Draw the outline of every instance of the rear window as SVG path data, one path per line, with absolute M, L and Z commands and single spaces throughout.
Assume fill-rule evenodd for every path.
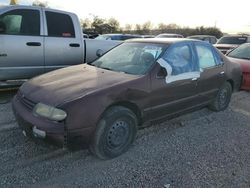
M 246 42 L 247 42 L 247 37 L 223 37 L 216 43 L 219 44 L 238 44 L 236 45 L 242 44 Z
M 48 36 L 55 37 L 75 37 L 75 33 L 74 26 L 72 20 L 70 16 L 65 14 L 52 12 L 46 11 L 46 16 L 48 31 Z

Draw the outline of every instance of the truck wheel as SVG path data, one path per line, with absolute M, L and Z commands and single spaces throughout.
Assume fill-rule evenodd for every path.
M 228 82 L 226 82 L 219 90 L 215 99 L 209 106 L 210 109 L 214 111 L 221 111 L 225 110 L 228 106 L 230 102 L 232 93 L 232 87 L 230 83 Z
M 90 145 L 90 149 L 92 153 L 93 153 L 98 157 L 102 159 L 110 159 L 118 156 L 127 151 L 129 147 L 133 142 L 135 138 L 137 130 L 137 126 L 138 122 L 136 115 L 130 110 L 124 107 L 120 106 L 114 106 L 107 110 L 102 117 L 98 123 L 94 137 Z

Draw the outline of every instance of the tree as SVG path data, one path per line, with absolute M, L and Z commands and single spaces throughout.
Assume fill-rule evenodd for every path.
M 105 19 L 99 18 L 98 16 L 94 16 L 91 26 L 97 33 L 101 33 L 102 35 L 103 31 L 103 28 L 102 27 L 105 22 Z
M 91 25 L 92 28 L 95 28 L 105 23 L 105 19 L 99 18 L 98 16 L 94 16 L 93 21 Z
M 10 0 L 10 5 L 14 5 L 18 4 L 18 0 Z
M 32 6 L 37 6 L 44 7 L 48 7 L 48 2 L 46 1 L 35 0 L 32 4 Z
M 174 23 L 171 23 L 167 25 L 167 29 L 180 29 L 180 25 L 179 27 L 178 25 Z
M 92 23 L 90 19 L 86 18 L 87 19 L 81 19 L 80 22 L 83 29 L 87 29 L 91 28 Z
M 163 23 L 159 23 L 161 24 L 158 24 L 158 29 L 162 31 L 166 30 L 167 29 L 167 25 Z
M 120 25 L 119 21 L 114 18 L 110 18 L 107 23 L 109 24 L 107 25 L 110 25 L 113 30 L 113 32 L 116 32 L 120 30 Z
M 140 24 L 136 24 L 135 27 L 136 30 L 139 31 L 141 30 L 141 25 Z
M 130 24 L 126 24 L 124 28 L 125 31 L 131 31 L 132 29 L 132 25 Z
M 142 26 L 142 30 L 144 34 L 148 33 L 147 34 L 151 31 L 149 30 L 152 30 L 153 26 L 151 22 L 149 21 L 145 22 Z

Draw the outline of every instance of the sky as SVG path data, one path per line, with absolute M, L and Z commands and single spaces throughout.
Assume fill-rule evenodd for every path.
M 149 1 L 143 0 L 126 0 L 121 1 L 117 0 L 97 0 L 93 1 L 87 0 L 86 1 L 74 0 L 67 1 L 63 0 L 47 0 L 49 7 L 52 8 L 64 10 L 76 13 L 81 19 L 89 18 L 93 18 L 93 15 L 108 19 L 112 17 L 118 20 L 121 26 L 125 26 L 125 24 L 142 24 L 149 21 L 156 26 L 160 23 L 170 24 L 171 22 L 181 26 L 195 27 L 200 26 L 211 27 L 216 26 L 224 32 L 231 33 L 246 32 L 250 33 L 250 21 L 249 16 L 250 0 L 236 0 L 238 1 L 223 0 L 158 0 Z M 18 0 L 19 4 L 30 5 L 34 0 Z M 0 4 L 9 4 L 9 0 L 0 0 Z

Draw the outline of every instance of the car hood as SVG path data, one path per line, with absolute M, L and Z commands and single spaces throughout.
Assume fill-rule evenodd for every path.
M 102 69 L 87 64 L 81 65 L 73 66 L 54 71 L 34 78 L 24 84 L 20 89 L 21 93 L 27 98 L 35 103 L 41 102 L 53 106 L 57 106 L 63 103 L 74 99 L 108 87 L 115 85 L 138 78 L 140 76 L 131 75 Z
M 241 59 L 237 58 L 233 58 L 228 56 L 229 60 L 232 62 L 240 64 L 243 72 L 249 72 L 250 74 L 250 60 Z

